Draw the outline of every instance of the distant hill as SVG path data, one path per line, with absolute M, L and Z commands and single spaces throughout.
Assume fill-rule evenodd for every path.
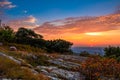
M 84 51 L 86 51 L 90 53 L 91 54 L 99 53 L 100 55 L 104 55 L 104 47 L 72 47 L 73 52 L 78 53 L 78 54 Z

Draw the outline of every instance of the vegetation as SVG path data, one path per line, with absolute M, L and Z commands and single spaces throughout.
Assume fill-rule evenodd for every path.
M 50 40 L 46 42 L 46 47 L 48 52 L 58 52 L 63 53 L 67 52 L 71 53 L 70 47 L 72 46 L 72 43 L 69 42 L 61 39 L 56 39 L 58 40 Z
M 43 55 L 37 55 L 39 54 L 36 55 L 32 56 L 34 55 L 24 56 L 23 58 L 25 61 L 33 66 L 35 66 L 35 67 L 40 65 L 45 66 L 49 66 L 50 63 L 48 61 L 49 58 Z
M 10 27 L 6 26 L 5 27 L 0 29 L 0 41 L 3 42 L 12 43 L 13 45 L 13 43 L 32 46 L 36 48 L 37 48 L 48 51 L 48 52 L 52 52 L 65 53 L 72 53 L 71 49 L 70 48 L 72 45 L 72 43 L 61 39 L 51 40 L 44 40 L 42 35 L 36 34 L 33 30 L 24 28 L 19 28 L 17 32 L 16 33 L 14 32 L 13 31 Z
M 120 79 L 120 47 L 114 47 L 108 46 L 110 47 L 107 47 L 104 49 L 105 53 L 105 55 L 101 57 L 102 56 L 96 55 L 92 55 L 92 57 L 89 53 L 85 52 L 83 52 L 79 55 L 86 56 L 88 57 L 86 61 L 85 59 L 85 61 L 81 63 L 81 68 L 80 72 L 84 74 L 86 76 L 86 80 L 99 80 L 107 78 L 105 79 L 107 80 L 111 79 L 115 80 Z
M 94 57 L 90 58 L 89 58 L 84 62 L 81 64 L 81 70 L 80 71 L 86 76 L 86 80 L 101 80 L 102 77 L 104 80 L 104 77 L 108 78 L 105 80 L 108 80 L 112 78 L 114 79 L 112 80 L 115 80 L 120 79 L 120 62 L 117 62 L 115 59 L 111 58 L 101 58 L 97 56 Z
M 81 56 L 88 57 L 91 55 L 90 53 L 86 51 L 82 51 L 79 55 Z
M 34 74 L 30 71 L 32 70 L 29 70 L 29 68 L 22 67 L 16 63 L 12 61 L 7 58 L 3 57 L 0 56 L 0 76 L 2 76 L 4 78 L 15 79 L 30 80 L 48 80 L 50 79 L 41 74 Z
M 120 60 L 120 47 L 114 47 L 108 46 L 110 47 L 107 47 L 104 49 L 105 53 L 105 57 L 113 58 L 118 60 L 119 62 Z
M 6 26 L 4 28 L 0 28 L 0 41 L 5 42 L 5 41 L 8 42 L 12 42 L 14 40 L 15 36 L 13 31 L 10 27 Z
M 7 55 L 12 56 L 17 59 L 21 59 L 25 61 L 26 63 L 30 64 L 35 67 L 40 65 L 45 66 L 50 65 L 49 61 L 48 63 L 49 58 L 46 56 L 45 57 L 44 51 L 38 48 L 32 47 L 28 45 L 15 44 L 11 44 L 8 43 L 4 44 L 4 46 L 0 46 L 0 52 L 2 52 Z M 14 45 L 20 50 L 14 51 L 10 51 L 9 49 L 9 45 Z
M 0 42 L 2 42 L 4 46 L 0 46 L 0 51 L 5 53 L 6 54 L 14 57 L 14 58 L 19 60 L 19 59 L 23 60 L 24 64 L 20 65 L 7 58 L 3 57 L 0 56 L 0 76 L 13 79 L 32 80 L 49 80 L 48 78 L 41 74 L 36 74 L 38 75 L 33 74 L 29 68 L 29 67 L 24 66 L 28 64 L 34 68 L 37 66 L 41 65 L 42 66 L 47 66 L 52 65 L 47 61 L 50 59 L 49 57 L 42 54 L 40 54 L 45 52 L 54 53 L 59 53 L 63 54 L 72 53 L 71 49 L 70 48 L 72 45 L 72 43 L 61 39 L 51 40 L 44 40 L 42 35 L 37 34 L 32 30 L 24 28 L 20 28 L 17 32 L 14 32 L 10 27 L 6 26 L 4 28 L 0 28 Z M 120 47 L 113 47 L 109 46 L 104 49 L 105 53 L 106 54 L 102 57 L 98 55 L 92 55 L 85 51 L 81 52 L 80 55 L 80 56 L 84 56 L 88 59 L 82 62 L 73 61 L 82 65 L 81 66 L 81 67 L 77 69 L 75 69 L 75 71 L 80 69 L 80 72 L 84 74 L 86 76 L 86 80 L 100 80 L 104 77 L 108 78 L 106 79 L 113 78 L 114 80 L 116 79 L 120 79 Z M 10 51 L 8 47 L 13 46 L 17 47 L 18 50 L 16 51 Z M 58 67 L 60 68 L 59 65 Z

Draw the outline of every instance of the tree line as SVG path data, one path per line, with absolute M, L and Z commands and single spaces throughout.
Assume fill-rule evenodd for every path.
M 8 26 L 3 26 L 5 27 L 0 28 L 0 42 L 5 42 L 12 43 L 23 44 L 28 45 L 39 48 L 46 50 L 47 52 L 51 52 L 66 53 L 72 53 L 71 49 L 70 49 L 73 44 L 73 43 L 70 42 L 65 40 L 60 39 L 50 40 L 45 40 L 42 35 L 35 33 L 33 30 L 25 28 L 19 28 L 17 32 L 14 32 L 14 30 Z

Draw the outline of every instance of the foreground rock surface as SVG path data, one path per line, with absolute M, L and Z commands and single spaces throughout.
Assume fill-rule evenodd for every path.
M 46 75 L 50 78 L 52 79 L 50 80 L 85 80 L 85 76 L 81 74 L 79 70 L 80 70 L 80 64 L 76 62 L 73 61 L 76 61 L 81 62 L 85 60 L 86 58 L 78 56 L 70 55 L 59 55 L 59 57 L 55 58 L 54 58 L 51 56 L 49 57 L 52 57 L 49 61 L 48 59 L 48 62 L 54 64 L 54 67 L 53 65 L 51 66 L 37 66 L 37 70 L 38 68 L 42 73 Z
M 67 80 L 84 80 L 85 78 L 83 75 L 78 72 L 69 71 L 67 70 L 57 68 L 59 67 L 49 66 L 50 67 L 42 66 L 37 66 L 37 68 L 39 68 L 43 74 L 47 75 L 48 76 L 53 80 L 64 80 L 62 79 Z

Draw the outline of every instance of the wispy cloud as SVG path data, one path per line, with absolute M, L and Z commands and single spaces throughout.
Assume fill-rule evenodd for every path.
M 31 16 L 21 18 L 8 21 L 8 25 L 10 25 L 10 27 L 11 27 L 15 30 L 21 27 L 31 28 L 35 28 L 37 24 L 36 23 L 37 20 L 34 16 L 30 15 Z
M 6 12 L 7 9 L 11 9 L 16 7 L 16 5 L 15 5 L 11 2 L 8 0 L 0 0 L 0 19 L 4 20 L 8 20 L 6 19 L 9 18 Z
M 89 32 L 96 32 L 107 31 L 120 29 L 120 14 L 110 14 L 112 15 L 108 15 L 96 17 L 84 17 L 68 18 L 63 20 L 59 20 L 45 23 L 37 28 L 35 28 L 36 31 L 40 33 L 49 34 L 47 35 L 51 34 L 55 35 L 56 34 L 73 33 L 78 34 Z
M 11 2 L 8 0 L 0 0 L 0 8 L 15 8 L 17 6 L 15 5 Z

